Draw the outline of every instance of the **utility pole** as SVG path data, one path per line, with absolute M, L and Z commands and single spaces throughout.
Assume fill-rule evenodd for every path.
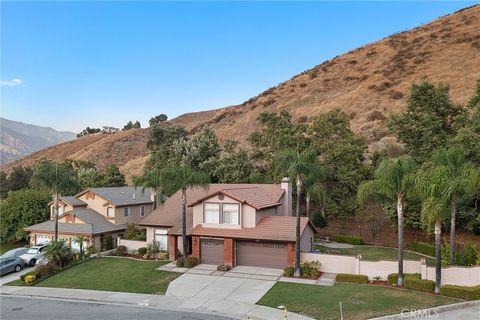
M 59 164 L 55 163 L 55 188 L 54 192 L 55 214 L 55 231 L 54 240 L 57 241 L 58 241 L 58 206 L 59 208 L 58 202 L 59 198 L 58 191 L 58 165 Z

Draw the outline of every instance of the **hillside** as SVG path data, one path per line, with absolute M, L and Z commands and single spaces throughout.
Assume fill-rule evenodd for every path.
M 443 17 L 411 30 L 395 34 L 336 57 L 298 75 L 250 99 L 242 104 L 208 111 L 185 114 L 170 121 L 184 126 L 193 133 L 204 124 L 210 124 L 222 139 L 233 138 L 244 141 L 256 126 L 256 119 L 260 112 L 287 109 L 295 118 L 304 120 L 338 107 L 351 114 L 353 131 L 366 136 L 372 148 L 387 134 L 386 119 L 391 112 L 399 112 L 405 105 L 405 100 L 412 82 L 427 78 L 431 81 L 448 83 L 451 87 L 451 96 L 456 103 L 465 103 L 473 92 L 476 79 L 480 78 L 480 6 L 476 5 Z M 9 170 L 14 165 L 30 165 L 40 157 L 84 159 L 95 161 L 101 166 L 111 163 L 117 164 L 127 176 L 139 173 L 148 155 L 145 145 L 147 131 L 142 129 L 124 132 L 110 136 L 91 136 L 48 148 L 2 168 Z
M 0 117 L 0 164 L 8 163 L 8 162 L 22 158 L 31 153 L 59 143 L 70 140 L 75 139 L 76 133 L 64 131 L 64 132 L 54 130 L 53 128 L 39 126 L 10 120 Z

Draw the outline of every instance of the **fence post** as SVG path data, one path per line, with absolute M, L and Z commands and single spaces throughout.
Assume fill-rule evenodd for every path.
M 421 258 L 420 260 L 421 268 L 421 279 L 427 279 L 427 269 L 428 271 L 427 267 L 426 260 L 425 258 Z
M 361 254 L 357 254 L 355 258 L 355 274 L 360 274 L 361 268 L 360 263 L 361 265 L 362 256 Z

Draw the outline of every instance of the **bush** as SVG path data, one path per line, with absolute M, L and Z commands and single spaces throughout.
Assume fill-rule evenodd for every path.
M 388 275 L 387 279 L 390 284 L 395 285 L 398 283 L 398 273 L 393 273 Z M 406 278 L 410 278 L 421 279 L 421 275 L 417 273 L 415 274 L 404 274 L 404 282 Z
M 112 235 L 107 234 L 101 236 L 101 246 L 102 250 L 106 250 L 107 251 L 113 249 L 113 240 Z
M 430 256 L 434 257 L 435 255 L 435 246 L 428 243 L 423 242 L 419 241 L 413 241 L 409 244 L 408 248 L 411 250 Z
M 160 251 L 160 245 L 158 241 L 152 241 L 151 243 L 147 244 L 147 254 L 151 257 L 156 257 L 157 255 Z
M 217 266 L 217 270 L 220 271 L 227 271 L 231 270 L 232 267 L 230 265 L 226 264 L 222 264 L 222 265 Z
M 34 275 L 29 275 L 25 277 L 24 280 L 25 284 L 29 285 L 33 283 L 36 279 L 36 276 Z
M 116 255 L 119 256 L 124 256 L 127 250 L 126 246 L 120 245 L 122 246 L 117 246 L 116 251 Z
M 188 256 L 184 261 L 183 267 L 184 266 L 186 268 L 190 268 L 194 267 L 198 265 L 198 258 L 194 256 Z
M 87 249 L 87 256 L 92 256 L 90 255 L 96 254 L 96 249 L 94 245 L 90 245 Z
M 50 262 L 46 262 L 38 264 L 37 264 L 35 268 L 35 274 L 40 278 L 45 278 L 50 276 L 56 273 L 58 270 L 59 269 L 54 263 Z
M 344 282 L 353 283 L 364 284 L 368 283 L 368 276 L 364 275 L 349 274 L 345 274 L 339 273 L 338 275 L 337 273 L 336 280 L 338 282 Z
M 147 248 L 143 247 L 142 247 L 138 249 L 138 255 L 142 256 L 142 257 L 147 254 Z
M 20 276 L 20 280 L 25 283 L 26 281 L 25 282 L 25 277 L 32 275 L 36 276 L 36 272 L 37 271 L 34 270 L 30 271 Z
M 346 243 L 354 245 L 363 245 L 364 243 L 362 238 L 354 236 L 346 235 L 333 235 L 330 240 L 341 243 Z
M 478 246 L 471 244 L 467 244 L 461 251 L 457 252 L 456 257 L 456 264 L 462 266 L 472 266 L 477 264 L 477 257 L 480 257 L 480 246 Z
M 433 292 L 435 287 L 435 283 L 433 281 L 424 279 L 419 279 L 415 277 L 405 277 L 404 281 L 405 285 L 404 286 L 406 289 L 423 292 Z
M 310 262 L 305 262 L 301 263 L 300 268 L 301 276 L 303 277 L 316 279 L 319 275 L 320 274 L 318 270 L 320 266 L 320 262 L 318 261 L 312 261 Z
M 288 267 L 284 268 L 284 276 L 287 277 L 292 277 L 294 273 L 294 266 L 286 266 Z
M 158 256 L 159 259 L 162 260 L 169 260 L 169 253 L 166 251 L 161 251 Z
M 179 267 L 184 267 L 185 259 L 184 257 L 178 257 L 176 261 L 176 266 Z
M 458 298 L 466 300 L 475 300 L 480 299 L 480 285 L 468 287 L 468 286 L 445 285 L 440 287 L 440 294 L 447 296 L 452 297 Z
M 132 223 L 128 224 L 127 223 L 126 229 L 124 235 L 124 239 L 129 240 L 145 241 L 146 239 L 146 234 L 145 230 L 139 229 L 137 225 Z

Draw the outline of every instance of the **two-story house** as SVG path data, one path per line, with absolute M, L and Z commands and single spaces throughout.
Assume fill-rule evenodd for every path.
M 153 211 L 154 204 L 151 190 L 132 187 L 109 187 L 107 188 L 90 188 L 83 191 L 74 196 L 68 196 L 60 197 L 58 204 L 58 229 L 59 239 L 65 240 L 73 249 L 78 249 L 79 245 L 75 239 L 79 236 L 86 237 L 84 248 L 93 243 L 97 249 L 101 249 L 101 238 L 107 235 L 111 236 L 113 245 L 117 243 L 117 238 L 122 235 L 128 223 L 137 223 Z M 25 228 L 30 234 L 31 245 L 50 242 L 54 238 L 55 226 L 55 202 L 51 200 L 49 204 L 50 212 L 50 220 Z
M 199 258 L 200 263 L 255 266 L 277 268 L 282 268 L 293 263 L 295 258 L 296 218 L 292 216 L 292 187 L 287 178 L 279 184 L 211 184 L 206 188 L 188 188 L 187 193 L 187 238 L 189 242 L 189 254 Z M 182 192 L 178 191 L 149 216 L 141 220 L 139 224 L 147 227 L 147 242 L 158 241 L 163 249 L 169 251 L 170 259 L 176 259 L 177 253 L 183 251 L 181 232 Z M 301 249 L 309 252 L 312 248 L 313 239 L 316 229 L 307 217 L 301 217 Z

